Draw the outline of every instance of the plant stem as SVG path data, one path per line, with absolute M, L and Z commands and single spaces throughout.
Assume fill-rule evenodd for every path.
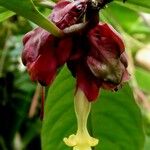
M 38 5 L 51 9 L 53 9 L 56 4 L 56 3 L 52 1 L 42 0 L 35 0 L 35 4 Z
M 63 30 L 64 34 L 69 35 L 67 34 L 72 34 L 72 33 L 80 31 L 84 29 L 86 29 L 84 28 L 88 25 L 87 21 L 86 23 L 82 23 L 76 24 L 66 28 Z
M 36 110 L 38 106 L 38 100 L 40 96 L 41 86 L 42 85 L 38 84 L 37 85 L 34 95 L 32 99 L 32 101 L 29 111 L 29 115 L 28 113 L 29 118 L 33 118 L 36 112 Z

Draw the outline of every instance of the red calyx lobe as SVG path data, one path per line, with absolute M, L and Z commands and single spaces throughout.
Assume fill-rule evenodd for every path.
M 124 44 L 120 36 L 117 31 L 110 26 L 111 25 L 99 23 L 94 27 L 88 31 L 85 35 L 79 38 L 80 37 L 76 38 L 79 40 L 74 40 L 75 47 L 76 51 L 76 55 L 81 56 L 74 59 L 72 59 L 67 62 L 70 70 L 77 80 L 77 89 L 78 87 L 83 90 L 89 101 L 97 100 L 95 99 L 97 98 L 99 91 L 99 87 L 111 90 L 115 90 L 119 88 L 122 83 L 129 79 L 129 75 L 126 69 L 127 67 L 127 63 L 125 54 L 124 50 L 125 50 Z
M 27 69 L 30 75 L 32 80 L 36 80 L 38 81 L 43 85 L 48 85 L 51 83 L 55 76 L 58 67 L 59 67 L 64 64 L 69 57 L 70 56 L 70 52 L 72 48 L 72 39 L 69 37 L 65 37 L 61 39 L 59 39 L 55 37 L 48 32 L 39 27 L 31 31 L 24 36 L 23 41 L 24 47 L 22 55 L 22 59 L 23 63 L 27 66 Z M 85 11 L 86 8 L 86 4 L 83 0 L 72 2 L 62 0 L 55 7 L 51 14 L 50 18 L 59 28 L 63 29 L 78 22 L 80 18 L 81 19 L 82 15 Z
M 104 23 L 104 24 L 99 23 L 99 24 L 88 33 L 88 39 L 90 43 L 90 49 L 88 53 L 87 59 L 87 63 L 89 68 L 93 74 L 101 83 L 101 87 L 107 89 L 111 90 L 115 90 L 124 82 L 129 79 L 129 74 L 128 74 L 126 69 L 127 67 L 127 63 L 124 50 L 125 50 L 124 44 L 119 34 L 109 25 Z
M 27 34 L 28 37 L 30 34 L 30 38 L 26 38 L 26 35 L 25 36 L 24 41 L 25 43 L 23 51 L 22 56 L 23 63 L 27 66 L 27 69 L 30 75 L 32 80 L 36 80 L 40 82 L 43 85 L 49 85 L 52 81 L 55 76 L 56 71 L 59 66 L 64 64 L 67 58 L 69 57 L 71 48 L 72 46 L 72 42 L 70 38 L 65 38 L 60 40 L 56 38 L 55 38 L 48 32 L 40 28 L 36 28 L 36 29 Z M 66 42 L 67 43 L 69 44 L 66 45 Z M 61 54 L 60 52 L 61 49 Z

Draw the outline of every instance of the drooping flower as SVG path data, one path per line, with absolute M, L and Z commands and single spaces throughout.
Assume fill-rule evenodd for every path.
M 40 28 L 37 28 L 30 32 L 26 34 L 23 40 L 24 45 L 24 49 L 22 54 L 22 58 L 23 62 L 26 66 L 32 80 L 36 80 L 43 85 L 50 85 L 55 76 L 57 69 L 65 63 L 67 63 L 68 68 L 77 81 L 75 97 L 75 109 L 77 118 L 78 128 L 77 133 L 72 135 L 68 138 L 64 138 L 64 142 L 69 146 L 72 146 L 74 150 L 91 150 L 91 147 L 98 144 L 98 140 L 90 136 L 86 127 L 87 123 L 87 119 L 90 111 L 91 104 L 90 102 L 95 100 L 98 96 L 100 87 L 109 90 L 117 90 L 123 83 L 129 79 L 129 75 L 127 71 L 127 65 L 128 67 L 126 56 L 124 43 L 119 34 L 113 27 L 105 23 L 99 23 L 99 9 L 104 7 L 106 3 L 110 2 L 111 0 L 106 1 L 102 0 L 93 4 L 93 1 L 83 0 L 77 0 L 72 2 L 66 0 L 62 0 L 57 3 L 52 12 L 49 18 L 62 30 L 72 26 L 79 23 L 87 22 L 87 26 L 82 30 L 76 32 L 75 30 L 73 34 L 66 35 L 63 37 L 57 38 L 52 35 L 48 32 Z
M 76 77 L 77 83 L 77 87 L 75 98 L 74 100 L 76 116 L 77 117 L 78 129 L 76 134 L 71 134 L 68 138 L 64 138 L 64 142 L 69 146 L 73 147 L 73 150 L 91 150 L 94 145 L 95 147 L 98 143 L 98 140 L 90 136 L 86 127 L 87 123 L 87 119 L 90 109 L 91 105 L 90 101 L 96 100 L 100 88 L 104 88 L 110 90 L 117 90 L 121 84 L 129 79 L 129 75 L 127 71 L 127 63 L 124 44 L 120 36 L 116 30 L 115 30 L 109 25 L 105 23 L 99 23 L 87 32 L 87 34 L 81 35 L 75 41 L 72 52 L 68 61 L 67 62 L 68 66 L 74 77 Z

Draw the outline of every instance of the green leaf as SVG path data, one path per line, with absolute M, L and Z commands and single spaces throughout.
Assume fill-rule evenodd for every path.
M 126 7 L 124 7 L 125 5 L 126 4 L 120 5 L 117 3 L 111 3 L 107 8 L 102 11 L 103 15 L 105 15 L 108 19 L 109 20 L 111 21 L 112 19 L 116 21 L 120 26 L 120 27 L 124 29 L 125 32 L 132 34 L 137 33 L 141 33 L 141 34 L 145 33 L 150 34 L 149 26 L 146 24 L 145 24 L 143 19 L 137 12 L 130 9 Z M 115 22 L 114 26 L 117 26 Z
M 129 8 L 137 12 L 140 12 L 138 11 L 143 12 L 150 13 L 150 8 L 148 7 L 149 8 L 138 5 L 135 5 L 131 3 L 125 3 L 125 4 L 121 2 L 116 1 L 115 3 L 116 3 L 127 8 Z
M 8 10 L 3 7 L 0 7 L 0 22 L 1 22 L 7 19 L 15 14 L 14 12 Z
M 150 148 L 150 136 L 148 136 L 146 137 L 146 141 L 145 145 L 144 150 L 149 150 Z
M 137 11 L 141 11 L 139 10 L 144 11 L 148 12 L 147 11 L 149 12 L 150 7 L 150 3 L 149 0 L 126 0 L 126 3 L 125 1 L 124 5 L 128 5 L 129 7 L 129 4 L 131 9 L 133 6 L 133 9 L 136 9 L 137 6 Z M 122 3 L 124 1 L 122 0 L 115 0 L 113 1 L 118 1 Z
M 140 111 L 135 102 L 130 87 L 127 85 L 117 92 L 111 92 L 102 90 L 100 96 L 100 97 L 97 101 L 93 103 L 92 107 L 92 111 L 90 117 L 88 121 L 89 125 L 89 130 L 93 136 L 100 139 L 99 145 L 95 146 L 95 150 L 112 150 L 112 148 L 115 150 L 142 150 L 144 143 L 144 136 L 142 124 L 142 120 Z M 49 90 L 47 99 L 45 107 L 45 117 L 43 122 L 42 133 L 42 150 L 49 150 L 53 149 L 60 150 L 71 150 L 63 143 L 62 139 L 69 136 L 71 134 L 76 132 L 76 120 L 74 111 L 73 100 L 75 88 L 75 81 L 68 71 L 65 67 L 60 73 Z
M 56 36 L 60 36 L 61 32 L 57 26 L 46 18 L 38 11 L 34 5 L 32 0 L 21 0 L 21 3 L 20 0 L 10 0 L 12 1 L 4 0 L 0 0 L 0 5 L 10 10 L 15 12 L 20 15 L 30 20 L 41 27 L 45 29 L 51 33 Z
M 144 69 L 137 67 L 136 66 L 135 74 L 137 82 L 140 88 L 144 91 L 150 93 L 150 79 L 149 81 L 150 77 L 150 72 L 145 70 L 146 69 Z

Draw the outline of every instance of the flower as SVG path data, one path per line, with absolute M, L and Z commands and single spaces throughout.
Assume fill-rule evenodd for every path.
M 69 146 L 73 147 L 73 150 L 91 150 L 91 147 L 96 146 L 99 141 L 89 135 L 86 125 L 87 125 L 87 120 L 90 110 L 91 105 L 90 101 L 96 100 L 99 92 L 99 88 L 104 88 L 110 90 L 117 90 L 121 84 L 129 79 L 129 75 L 127 71 L 127 63 L 124 44 L 120 36 L 116 30 L 115 30 L 109 25 L 105 23 L 99 23 L 93 27 L 85 34 L 78 36 L 74 42 L 73 49 L 69 58 L 67 64 L 72 74 L 77 80 L 77 88 L 75 98 L 74 100 L 76 116 L 77 117 L 78 129 L 76 134 L 71 134 L 68 138 L 64 138 L 64 142 Z
M 22 55 L 22 59 L 25 66 L 26 65 L 32 80 L 37 80 L 43 85 L 49 85 L 53 80 L 55 76 L 57 69 L 65 63 L 67 63 L 69 69 L 77 80 L 77 86 L 83 90 L 89 101 L 94 101 L 97 97 L 99 92 L 99 88 L 102 88 L 112 90 L 117 90 L 122 83 L 129 79 L 129 75 L 127 71 L 127 63 L 124 44 L 118 32 L 111 26 L 105 23 L 99 23 L 99 9 L 104 7 L 107 2 L 102 0 L 100 3 L 93 7 L 93 3 L 86 0 L 77 0 L 72 2 L 66 0 L 62 0 L 57 3 L 52 12 L 49 18 L 61 29 L 64 29 L 72 25 L 83 22 L 85 20 L 88 22 L 88 24 L 83 31 L 77 32 L 75 34 L 62 37 L 63 38 L 57 38 L 50 34 L 50 33 L 39 27 L 28 33 L 24 36 L 23 41 L 24 47 Z
M 80 0 L 72 1 L 62 0 L 57 3 L 52 12 L 49 18 L 61 29 L 63 30 L 79 23 L 87 22 L 87 24 L 82 30 L 76 31 L 74 29 L 72 34 L 68 34 L 62 37 L 58 38 L 55 37 L 48 32 L 39 27 L 30 32 L 25 35 L 23 41 L 24 47 L 22 55 L 22 59 L 25 66 L 26 65 L 32 80 L 36 80 L 43 85 L 49 85 L 53 80 L 57 71 L 57 69 L 65 63 L 67 63 L 68 68 L 76 79 L 77 80 L 75 96 L 74 102 L 75 106 L 75 110 L 77 118 L 78 128 L 77 133 L 72 135 L 68 138 L 64 138 L 64 142 L 69 146 L 72 146 L 74 150 L 91 150 L 91 146 L 92 147 L 98 144 L 98 140 L 90 136 L 87 129 L 87 120 L 90 110 L 91 106 L 91 102 L 97 99 L 99 93 L 99 89 L 102 88 L 109 90 L 116 91 L 123 83 L 129 79 L 129 74 L 127 70 L 128 63 L 127 62 L 124 43 L 119 34 L 113 27 L 106 23 L 99 22 L 99 10 L 105 6 L 111 0 L 107 1 L 102 0 L 98 3 L 97 1 Z
M 109 25 L 105 23 L 98 23 L 99 19 L 98 14 L 99 9 L 96 9 L 90 4 L 83 0 L 79 0 L 72 2 L 66 0 L 62 0 L 55 6 L 49 18 L 59 27 L 62 29 L 64 29 L 70 26 L 83 21 L 83 17 L 86 12 L 88 27 L 84 30 L 71 35 L 60 38 L 57 38 L 50 34 L 50 33 L 39 27 L 33 30 L 26 34 L 23 39 L 24 49 L 23 48 L 22 58 L 24 65 L 26 65 L 32 80 L 36 80 L 43 85 L 49 85 L 53 80 L 56 74 L 58 68 L 66 62 L 70 71 L 77 80 L 77 89 L 80 88 L 83 90 L 89 101 L 96 100 L 99 92 L 99 88 L 103 88 L 113 90 L 117 90 L 122 83 L 127 80 L 129 76 L 127 70 L 127 62 L 124 53 L 125 48 L 122 40 L 119 34 Z

